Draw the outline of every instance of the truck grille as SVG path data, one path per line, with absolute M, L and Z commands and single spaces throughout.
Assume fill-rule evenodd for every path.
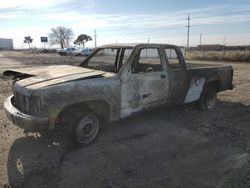
M 23 112 L 26 112 L 26 103 L 25 96 L 20 94 L 16 92 L 14 92 L 15 103 L 14 106 L 19 110 Z
M 47 109 L 45 108 L 45 104 L 41 104 L 40 98 L 35 96 L 32 96 L 28 97 L 23 95 L 16 92 L 14 92 L 14 100 L 15 98 L 13 105 L 19 110 L 24 113 L 32 115 L 41 116 L 46 115 L 47 113 Z

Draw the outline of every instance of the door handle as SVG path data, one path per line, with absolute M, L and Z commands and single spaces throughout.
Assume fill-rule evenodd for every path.
M 164 79 L 166 78 L 166 75 L 161 75 L 161 78 Z

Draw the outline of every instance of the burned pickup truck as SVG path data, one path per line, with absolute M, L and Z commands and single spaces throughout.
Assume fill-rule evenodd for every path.
M 185 63 L 182 53 L 179 47 L 173 45 L 155 44 L 118 44 L 114 45 L 108 45 L 99 47 L 77 67 L 73 66 L 64 65 L 37 67 L 5 70 L 4 75 L 14 77 L 13 88 L 13 96 L 11 96 L 4 102 L 4 108 L 9 119 L 15 124 L 27 131 L 37 131 L 54 129 L 56 127 L 64 127 L 72 134 L 72 138 L 81 146 L 89 144 L 96 138 L 103 120 L 109 122 L 121 119 L 129 116 L 135 113 L 153 108 L 161 105 L 170 106 L 180 105 L 196 101 L 201 110 L 207 110 L 212 108 L 216 101 L 217 93 L 223 91 L 233 88 L 232 82 L 233 78 L 233 68 L 230 66 L 220 65 L 196 64 Z

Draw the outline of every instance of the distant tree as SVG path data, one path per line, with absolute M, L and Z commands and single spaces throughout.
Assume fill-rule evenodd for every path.
M 61 26 L 59 26 L 55 28 L 51 28 L 51 33 L 48 34 L 50 43 L 52 45 L 59 44 L 62 49 L 68 46 L 74 35 L 73 31 L 72 30 L 72 29 Z
M 91 37 L 85 34 L 80 34 L 74 42 L 75 45 L 82 45 L 84 47 L 86 42 L 90 41 L 93 39 Z
M 34 42 L 33 41 L 33 40 L 30 36 L 26 36 L 25 38 L 24 36 L 24 41 L 23 42 L 28 44 L 29 46 L 30 49 L 30 43 Z

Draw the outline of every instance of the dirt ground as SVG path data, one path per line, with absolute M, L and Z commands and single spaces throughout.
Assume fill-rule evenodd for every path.
M 249 161 L 250 143 L 250 64 L 234 63 L 235 74 L 234 81 L 236 88 L 231 91 L 227 91 L 219 94 L 217 104 L 214 109 L 205 112 L 197 110 L 193 104 L 167 109 L 159 109 L 139 114 L 129 118 L 107 125 L 101 133 L 95 143 L 85 148 L 76 148 L 70 143 L 68 138 L 64 137 L 59 132 L 50 132 L 44 135 L 34 134 L 25 135 L 22 130 L 13 125 L 5 116 L 2 103 L 11 93 L 12 82 L 1 74 L 3 70 L 12 67 L 25 67 L 41 65 L 62 64 L 76 64 L 82 61 L 82 57 L 61 57 L 55 54 L 32 54 L 21 52 L 0 51 L 0 157 L 0 187 L 7 187 L 92 187 L 117 188 L 144 187 L 197 188 L 230 187 L 250 187 L 250 165 Z

